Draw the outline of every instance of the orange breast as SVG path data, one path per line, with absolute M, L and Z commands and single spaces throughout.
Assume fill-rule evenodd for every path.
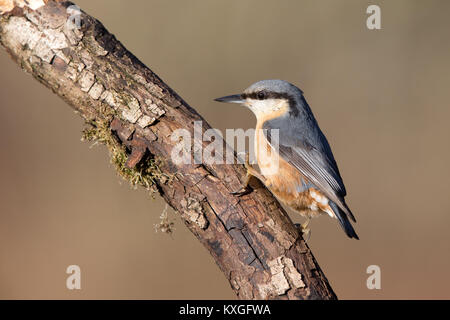
M 301 173 L 282 158 L 275 149 L 271 147 L 266 138 L 262 129 L 262 125 L 258 124 L 256 128 L 255 137 L 255 156 L 262 175 L 266 178 L 266 185 L 273 193 L 282 196 L 283 200 L 293 199 L 297 197 L 302 186 L 302 177 L 305 184 L 308 180 Z
M 261 173 L 266 179 L 266 187 L 281 201 L 304 216 L 315 216 L 322 212 L 334 216 L 333 212 L 328 204 L 328 200 L 320 191 L 315 188 L 307 188 L 304 186 L 310 182 L 302 173 L 286 161 L 270 146 L 262 130 L 262 125 L 258 124 L 256 128 L 255 137 L 255 154 Z

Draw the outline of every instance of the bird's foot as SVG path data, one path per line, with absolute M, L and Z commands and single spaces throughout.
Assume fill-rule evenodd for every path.
M 299 230 L 302 234 L 303 237 L 306 242 L 308 242 L 311 236 L 311 231 L 309 227 L 310 219 L 309 217 L 303 224 L 295 224 L 295 225 Z
M 241 188 L 238 190 L 230 193 L 233 195 L 240 196 L 242 196 L 251 193 L 253 189 L 250 187 L 249 182 L 252 175 L 247 171 L 246 175 Z
M 307 242 L 309 241 L 311 236 L 311 232 L 310 228 L 302 228 L 302 233 L 303 239 Z
M 245 159 L 244 166 L 246 169 L 248 171 L 252 169 L 253 169 L 251 165 L 250 166 L 249 158 L 249 154 L 247 151 L 245 154 Z
M 249 155 L 248 151 L 245 155 L 245 161 L 244 166 L 246 169 L 246 176 L 245 185 L 248 185 L 249 181 L 252 176 L 257 178 L 259 180 L 265 185 L 267 185 L 267 181 L 265 177 L 254 168 L 252 166 L 249 161 Z
M 242 196 L 248 194 L 252 192 L 252 188 L 247 185 L 248 186 L 242 186 L 242 188 L 236 191 L 230 193 L 230 194 L 238 196 Z
M 241 189 L 237 190 L 238 191 L 231 192 L 232 195 L 241 196 L 251 193 L 253 190 L 249 185 L 250 180 L 252 176 L 259 178 L 259 173 L 250 165 L 249 160 L 249 155 L 247 152 L 245 155 L 245 161 L 244 166 L 246 169 L 246 175 L 242 185 Z

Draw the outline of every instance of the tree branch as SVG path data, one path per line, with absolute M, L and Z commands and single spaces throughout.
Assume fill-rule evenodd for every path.
M 334 293 L 307 245 L 285 212 L 271 194 L 261 185 L 248 195 L 237 197 L 229 193 L 240 188 L 245 171 L 242 165 L 214 164 L 176 164 L 171 159 L 172 148 L 178 143 L 170 138 L 175 129 L 184 129 L 194 133 L 194 121 L 202 121 L 204 131 L 210 128 L 204 119 L 109 33 L 100 22 L 83 12 L 74 18 L 72 3 L 66 1 L 20 0 L 0 0 L 0 42 L 19 65 L 70 105 L 90 124 L 84 132 L 84 138 L 106 144 L 119 173 L 131 183 L 159 192 L 171 207 L 178 212 L 188 228 L 209 251 L 227 278 L 238 297 L 242 299 L 336 299 Z M 76 22 L 78 17 L 81 22 L 81 28 L 72 28 L 68 21 Z

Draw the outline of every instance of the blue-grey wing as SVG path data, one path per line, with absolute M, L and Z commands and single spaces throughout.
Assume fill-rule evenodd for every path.
M 302 119 L 303 123 L 294 123 L 299 120 L 295 118 L 274 119 L 265 122 L 263 126 L 264 131 L 269 142 L 272 140 L 271 133 L 271 129 L 279 129 L 278 134 L 278 147 L 280 155 L 283 159 L 293 165 L 322 192 L 331 200 L 337 204 L 354 222 L 355 218 L 346 204 L 344 198 L 346 194 L 346 190 L 338 169 L 337 165 L 328 142 L 318 126 L 312 115 L 310 119 Z M 272 143 L 273 147 L 277 147 L 275 143 Z

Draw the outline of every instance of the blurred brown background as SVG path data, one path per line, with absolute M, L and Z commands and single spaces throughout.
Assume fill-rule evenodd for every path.
M 215 127 L 221 129 L 254 127 L 255 120 L 249 111 L 238 106 L 214 103 L 212 98 L 238 92 L 257 80 L 275 78 L 291 81 L 302 89 L 331 144 L 349 193 L 348 202 L 358 219 L 356 226 L 361 241 L 348 240 L 334 220 L 323 217 L 312 222 L 312 235 L 309 244 L 340 299 L 450 298 L 450 231 L 449 162 L 450 41 L 449 1 L 323 1 L 205 1 L 97 1 L 77 0 L 80 7 L 100 20 L 131 51 L 159 75 Z M 0 298 L 57 298 L 210 299 L 235 298 L 227 282 L 207 252 L 188 231 L 171 210 L 168 215 L 177 221 L 173 237 L 153 231 L 166 204 L 159 198 L 152 200 L 141 190 L 132 190 L 116 176 L 103 147 L 89 148 L 89 144 L 80 142 L 82 121 L 64 102 L 18 68 L 0 48 L 0 149 Z M 381 6 L 382 30 L 371 31 L 366 28 L 366 8 L 370 3 Z M 82 274 L 82 290 L 66 290 L 66 266 L 79 264 Z M 381 266 L 381 290 L 368 290 L 366 268 L 373 264 Z

